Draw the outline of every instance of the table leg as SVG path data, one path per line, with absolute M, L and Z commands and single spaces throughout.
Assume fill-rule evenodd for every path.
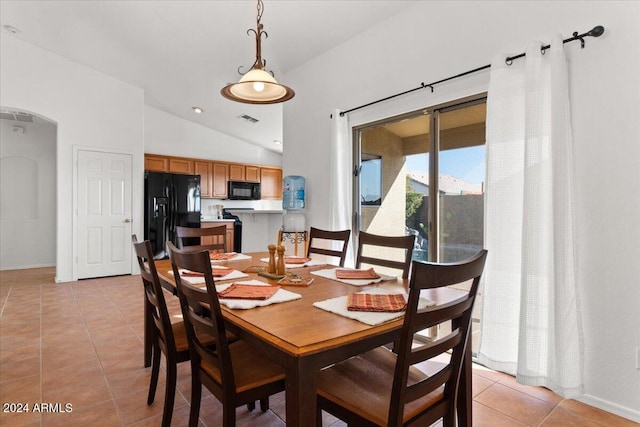
M 287 364 L 286 369 L 286 422 L 287 426 L 302 427 L 311 427 L 315 426 L 316 420 L 316 397 L 317 375 L 317 368 L 311 367 L 304 358 L 296 358 Z

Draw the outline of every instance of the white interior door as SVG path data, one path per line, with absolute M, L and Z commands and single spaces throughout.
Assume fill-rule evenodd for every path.
M 132 162 L 131 155 L 114 153 L 79 150 L 78 157 L 77 234 L 78 238 L 77 271 L 78 279 L 128 274 L 131 274 L 131 232 L 132 204 Z

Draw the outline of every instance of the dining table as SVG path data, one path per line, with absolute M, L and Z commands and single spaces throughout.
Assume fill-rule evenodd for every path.
M 221 304 L 227 329 L 263 353 L 267 357 L 285 369 L 286 422 L 288 426 L 316 426 L 316 396 L 317 374 L 323 368 L 399 339 L 403 322 L 403 316 L 380 324 L 371 325 L 315 307 L 315 303 L 357 292 L 379 288 L 405 292 L 409 281 L 398 278 L 364 286 L 356 286 L 313 274 L 313 271 L 337 268 L 337 266 L 315 263 L 311 266 L 298 266 L 287 271 L 304 278 L 314 277 L 312 283 L 306 286 L 279 286 L 302 297 L 294 300 L 247 309 L 233 309 Z M 214 264 L 230 267 L 238 271 L 247 271 L 248 276 L 234 281 L 257 280 L 273 285 L 277 285 L 277 280 L 268 278 L 255 272 L 268 266 L 263 260 L 269 255 L 265 252 L 243 254 L 238 260 L 231 259 Z M 467 347 L 458 397 L 458 424 L 471 426 L 471 354 Z M 426 297 L 436 305 L 449 303 L 464 297 L 467 292 L 447 287 L 427 291 Z M 156 260 L 156 268 L 163 287 L 176 294 L 176 287 L 170 260 Z M 216 277 L 215 284 L 231 283 Z

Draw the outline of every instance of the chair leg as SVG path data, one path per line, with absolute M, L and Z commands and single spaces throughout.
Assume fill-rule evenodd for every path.
M 316 427 L 322 427 L 322 411 L 318 405 L 316 408 Z
M 175 360 L 169 361 L 167 357 L 166 376 L 165 401 L 164 406 L 162 423 L 162 427 L 170 427 L 175 398 L 175 394 L 177 375 L 177 369 Z
M 232 405 L 224 405 L 223 403 L 223 427 L 235 427 L 236 421 L 236 411 L 235 407 L 230 407 L 229 409 L 229 406 L 234 406 Z
M 265 398 L 260 399 L 260 408 L 262 412 L 267 412 L 265 411 L 269 410 L 269 397 L 265 397 Z
M 247 410 L 250 412 L 254 410 L 256 406 L 254 401 L 247 403 Z
M 200 405 L 201 401 L 201 389 L 202 385 L 198 377 L 198 372 L 192 372 L 192 390 L 191 397 L 190 410 L 189 427 L 198 427 Z
M 152 351 L 153 356 L 152 365 L 152 371 L 149 390 L 147 402 L 148 405 L 151 405 L 154 401 L 157 385 L 159 375 L 161 351 L 157 343 L 154 343 Z

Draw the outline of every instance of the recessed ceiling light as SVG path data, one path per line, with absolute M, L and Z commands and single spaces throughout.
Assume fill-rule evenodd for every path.
M 193 111 L 197 114 L 201 114 L 204 110 L 201 107 L 195 106 L 192 107 Z
M 274 140 L 274 143 L 278 145 L 282 145 L 282 141 L 278 140 Z
M 4 25 L 3 28 L 8 32 L 12 34 L 16 34 L 20 32 L 18 29 L 10 25 Z

